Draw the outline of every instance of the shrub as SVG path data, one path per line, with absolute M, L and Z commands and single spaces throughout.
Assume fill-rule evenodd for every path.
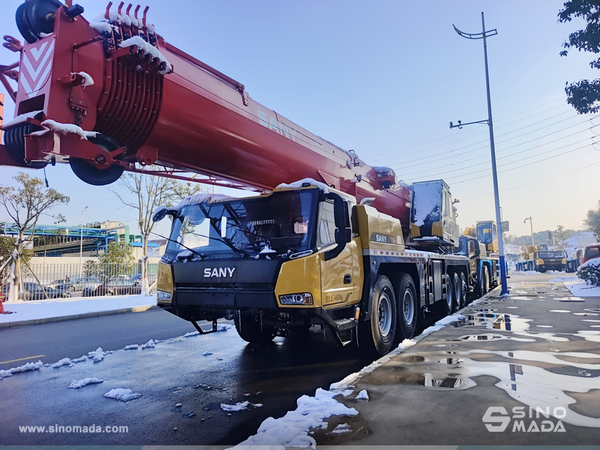
M 577 273 L 578 277 L 586 281 L 586 284 L 596 286 L 600 286 L 600 258 L 596 258 L 588 261 L 579 267 Z

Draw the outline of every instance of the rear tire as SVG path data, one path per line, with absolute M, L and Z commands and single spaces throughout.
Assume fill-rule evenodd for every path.
M 460 272 L 460 277 L 461 288 L 463 303 L 463 307 L 467 305 L 469 303 L 468 301 L 469 295 L 466 276 L 464 272 Z
M 262 325 L 254 319 L 252 315 L 247 313 L 242 313 L 241 311 L 237 310 L 234 318 L 236 330 L 242 339 L 250 343 L 257 344 L 266 344 L 272 341 L 276 335 L 276 331 L 273 327 L 262 324 Z
M 480 297 L 483 297 L 489 290 L 489 276 L 488 267 L 483 265 L 479 282 L 479 291 Z
M 446 315 L 450 315 L 456 311 L 457 300 L 455 296 L 455 288 L 453 280 L 453 275 L 448 274 L 446 277 L 447 281 L 446 292 L 446 299 L 444 303 L 443 302 L 444 307 L 444 311 Z
M 400 325 L 401 339 L 411 339 L 415 334 L 417 327 L 419 310 L 417 304 L 417 296 L 414 282 L 411 276 L 407 274 L 403 274 L 400 283 L 398 305 L 398 320 Z
M 366 348 L 368 352 L 378 355 L 383 355 L 391 351 L 395 342 L 396 335 L 397 317 L 396 298 L 392 283 L 387 276 L 378 276 L 373 292 L 370 320 L 360 322 L 359 338 L 360 345 Z
M 453 283 L 455 303 L 455 311 L 461 309 L 465 306 L 465 302 L 463 292 L 463 288 L 462 288 L 460 276 L 458 272 L 453 273 Z

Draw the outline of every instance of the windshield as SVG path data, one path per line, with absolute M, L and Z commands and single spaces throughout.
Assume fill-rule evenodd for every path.
M 541 259 L 559 258 L 563 258 L 566 257 L 566 253 L 563 251 L 540 251 L 542 252 L 538 252 L 538 257 Z
M 311 229 L 313 228 L 310 218 L 317 201 L 317 190 L 279 192 L 267 197 L 260 197 L 222 202 L 194 204 L 183 207 L 174 222 L 169 243 L 166 249 L 168 253 L 194 253 L 198 256 L 219 253 L 229 256 L 233 253 L 249 256 L 291 254 L 312 249 Z

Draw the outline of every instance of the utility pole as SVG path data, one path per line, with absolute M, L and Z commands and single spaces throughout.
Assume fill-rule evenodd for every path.
M 82 209 L 81 216 L 80 240 L 80 269 L 79 278 L 83 278 L 82 265 L 82 259 L 83 239 L 83 226 L 84 228 L 83 221 L 83 215 L 84 211 L 89 207 L 87 206 Z
M 453 25 L 456 32 L 462 37 L 469 39 L 483 39 L 487 99 L 488 115 L 488 120 L 471 123 L 487 123 L 489 128 L 493 180 L 495 203 L 496 221 L 501 230 L 501 219 L 499 195 L 496 162 L 492 115 L 487 50 L 487 44 L 486 39 L 497 34 L 497 29 L 485 31 L 484 12 L 481 13 L 482 21 L 482 32 L 474 34 L 462 32 Z M 508 294 L 506 267 L 502 232 L 498 232 L 498 238 L 499 258 L 501 277 L 501 295 Z M 450 121 L 450 128 L 458 127 L 462 128 L 463 125 L 459 120 L 458 125 L 454 125 Z
M 523 219 L 525 224 L 528 219 L 530 221 L 531 237 L 531 244 L 534 248 L 535 246 L 534 241 L 534 237 L 532 221 L 532 217 L 531 217 Z

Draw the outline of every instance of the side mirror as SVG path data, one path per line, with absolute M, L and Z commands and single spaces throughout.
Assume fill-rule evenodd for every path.
M 325 253 L 325 259 L 328 260 L 335 258 L 342 252 L 348 242 L 351 242 L 352 237 L 349 214 L 348 205 L 338 194 L 330 193 L 324 197 L 334 200 L 335 234 L 335 241 L 337 246 L 331 250 Z
M 164 206 L 160 206 L 156 208 L 157 209 L 153 212 L 152 219 L 154 223 L 158 222 L 162 220 L 167 215 L 169 215 L 176 216 L 178 211 L 174 209 L 165 207 Z

